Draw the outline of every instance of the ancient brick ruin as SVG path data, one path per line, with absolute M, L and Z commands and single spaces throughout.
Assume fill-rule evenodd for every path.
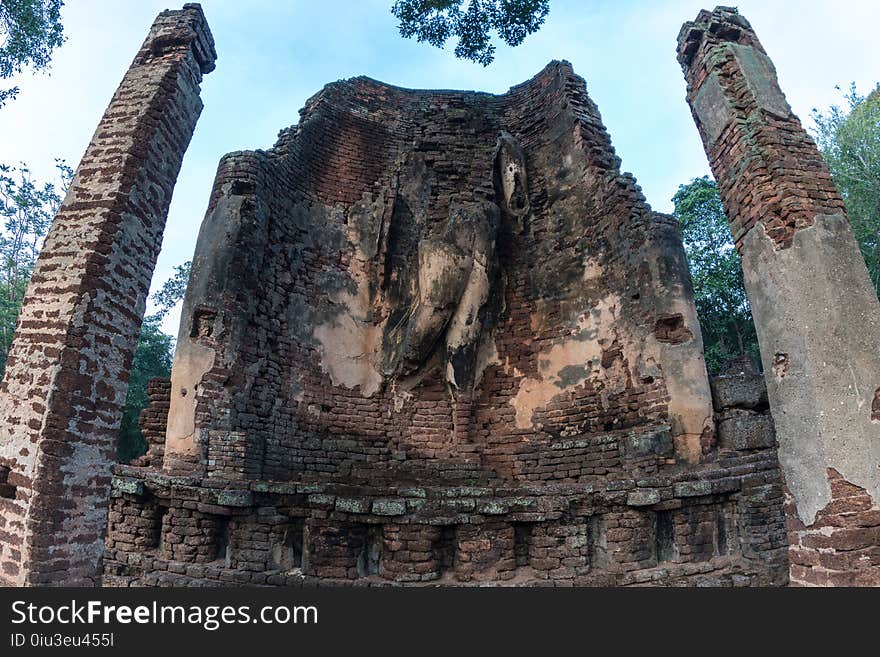
M 505 95 L 403 90 L 362 77 L 329 85 L 308 102 L 298 125 L 283 132 L 272 150 L 230 154 L 221 163 L 198 242 L 178 340 L 169 399 L 155 399 L 156 411 L 170 404 L 162 469 L 118 468 L 105 557 L 105 582 L 114 584 L 301 583 L 325 582 L 577 584 L 680 583 L 772 584 L 784 581 L 786 570 L 781 483 L 759 387 L 727 392 L 720 417 L 724 447 L 717 445 L 712 399 L 684 254 L 674 220 L 650 211 L 632 177 L 622 174 L 597 110 L 569 64 L 557 62 Z M 754 436 L 730 423 L 753 421 Z
M 141 423 L 150 451 L 131 465 L 116 465 L 110 485 L 110 431 L 116 424 L 137 323 L 124 326 L 125 342 L 104 342 L 103 372 L 80 365 L 80 385 L 115 385 L 113 397 L 91 388 L 78 392 L 79 408 L 103 413 L 100 434 L 86 424 L 31 423 L 15 410 L 27 396 L 16 382 L 27 372 L 53 389 L 25 318 L 16 337 L 17 358 L 3 383 L 4 418 L 16 430 L 4 439 L 0 475 L 0 565 L 8 582 L 31 584 L 65 582 L 60 557 L 79 516 L 64 510 L 45 525 L 39 518 L 58 490 L 73 504 L 86 495 L 94 510 L 79 553 L 105 585 L 330 584 L 411 585 L 784 585 L 789 579 L 788 541 L 796 538 L 822 558 L 813 528 L 785 526 L 783 483 L 771 411 L 794 403 L 752 371 L 708 378 L 686 259 L 675 219 L 650 210 L 632 176 L 622 173 L 597 108 L 567 62 L 553 62 L 532 79 L 504 94 L 406 90 L 361 77 L 330 84 L 307 102 L 297 125 L 282 131 L 273 149 L 231 153 L 221 161 L 195 252 L 170 381 L 152 381 Z M 213 62 L 210 34 L 198 7 L 161 14 L 126 80 L 145 65 L 189 73 L 176 95 L 154 94 L 149 103 L 188 102 L 189 114 L 161 113 L 187 135 L 165 153 L 175 159 L 158 177 L 148 160 L 132 164 L 169 193 L 198 110 L 197 83 Z M 757 45 L 747 23 L 721 8 L 685 28 L 680 47 L 693 99 L 704 76 L 695 62 L 718 62 L 712 38 L 732 38 L 731 23 Z M 97 298 L 104 313 L 121 305 L 141 311 L 168 201 L 160 194 L 141 237 L 149 241 L 130 301 L 110 289 Z M 790 188 L 843 212 L 832 185 L 794 168 Z M 738 144 L 733 109 L 708 147 L 727 203 L 738 193 L 712 151 L 718 139 Z M 96 329 L 99 319 L 75 314 L 62 318 L 70 337 Z M 739 212 L 751 201 L 746 193 L 730 216 L 747 231 L 767 214 Z M 75 445 L 99 438 L 101 450 L 87 470 Z M 58 356 L 62 367 L 92 353 L 70 341 Z M 804 141 L 802 153 L 780 159 L 824 170 Z M 755 190 L 778 174 L 772 162 L 746 183 Z M 35 467 L 12 451 L 28 444 L 47 465 Z M 103 240 L 79 248 L 78 257 L 106 253 Z M 860 482 L 839 469 L 831 491 Z M 95 541 L 109 503 L 103 555 Z M 127 157 L 144 157 L 143 140 L 132 139 Z M 28 304 L 43 313 L 39 289 L 31 290 Z M 777 202 L 790 207 L 788 187 L 780 183 Z M 695 113 L 705 137 L 705 122 L 697 100 Z M 144 106 L 132 118 L 157 116 Z M 753 114 L 766 132 L 777 126 Z M 64 230 L 64 208 L 52 230 Z

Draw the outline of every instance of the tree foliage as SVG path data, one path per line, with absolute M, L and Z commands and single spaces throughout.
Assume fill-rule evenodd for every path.
M 52 219 L 65 194 L 73 173 L 63 160 L 56 160 L 59 182 L 38 183 L 34 180 L 31 172 L 25 164 L 15 167 L 0 164 L 0 216 L 4 222 L 0 234 L 0 374 L 4 368 L 8 352 L 11 346 L 16 323 L 28 282 L 41 246 Z
M 180 265 L 174 267 L 175 272 L 171 278 L 164 282 L 162 286 L 152 295 L 152 299 L 156 304 L 158 308 L 154 316 L 159 320 L 163 319 L 171 310 L 175 305 L 183 299 L 188 282 L 191 270 L 191 261 L 187 261 Z
M 680 187 L 673 199 L 675 209 L 674 213 L 679 222 L 694 287 L 696 306 L 703 334 L 707 365 L 711 373 L 719 373 L 729 361 L 746 357 L 754 364 L 759 362 L 757 338 L 745 289 L 740 258 L 733 244 L 716 183 L 705 176 Z
M 847 104 L 845 109 L 833 104 L 825 113 L 813 109 L 813 118 L 816 125 L 815 136 L 820 149 L 844 201 L 856 239 L 859 245 L 875 288 L 880 294 L 880 85 L 867 97 L 859 95 L 853 83 L 845 97 Z
M 64 42 L 64 38 L 60 15 L 64 0 L 0 0 L 0 78 L 7 79 L 29 67 L 36 71 L 43 70 L 49 66 L 53 50 Z M 0 88 L 0 106 L 18 94 L 18 87 L 4 90 Z
M 458 42 L 454 50 L 456 57 L 470 60 L 486 66 L 494 60 L 495 47 L 492 43 L 491 32 L 495 31 L 503 42 L 510 46 L 517 46 L 529 35 L 540 29 L 549 11 L 549 0 L 397 0 L 391 9 L 392 13 L 399 21 L 399 33 L 406 38 L 414 37 L 420 42 L 426 42 L 441 49 L 449 38 L 457 36 Z

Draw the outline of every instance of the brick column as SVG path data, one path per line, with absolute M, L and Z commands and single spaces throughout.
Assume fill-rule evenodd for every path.
M 688 98 L 716 179 L 737 247 L 742 256 L 746 287 L 756 324 L 771 407 L 778 435 L 779 456 L 789 494 L 788 515 L 792 583 L 801 584 L 880 584 L 880 406 L 880 306 L 855 240 L 840 196 L 817 149 L 790 108 L 778 85 L 775 70 L 748 22 L 734 9 L 719 7 L 684 25 L 678 40 L 678 57 L 688 82 Z
M 50 229 L 28 288 L 0 391 L 0 485 L 0 584 L 30 585 L 47 584 L 87 585 L 99 583 L 112 467 L 130 369 L 173 188 L 202 106 L 198 90 L 203 75 L 213 70 L 216 57 L 212 37 L 199 4 L 186 4 L 182 10 L 161 12 L 113 97 L 78 168 L 69 191 Z

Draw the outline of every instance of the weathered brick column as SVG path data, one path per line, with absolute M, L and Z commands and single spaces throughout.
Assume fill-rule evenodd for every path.
M 819 153 L 787 103 L 779 87 L 774 68 L 748 22 L 733 9 L 720 7 L 683 26 L 678 42 L 678 56 L 687 80 L 689 101 L 715 175 L 737 248 L 742 255 L 746 286 L 756 324 L 771 407 L 778 433 L 779 455 L 788 491 L 791 582 L 802 585 L 880 585 L 880 322 L 880 306 L 861 257 L 840 196 Z
M 128 376 L 175 181 L 202 107 L 198 89 L 203 75 L 213 70 L 216 57 L 211 34 L 199 4 L 186 4 L 182 10 L 161 12 L 116 92 L 89 145 L 47 237 L 27 291 L 0 392 L 0 584 L 99 584 L 112 465 L 128 382 Z

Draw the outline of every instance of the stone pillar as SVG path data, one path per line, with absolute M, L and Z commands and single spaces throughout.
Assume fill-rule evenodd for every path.
M 186 4 L 182 10 L 161 12 L 115 93 L 76 172 L 69 191 L 51 227 L 30 282 L 19 318 L 0 393 L 0 476 L 4 494 L 0 500 L 0 584 L 25 585 L 53 584 L 94 585 L 99 583 L 112 469 L 130 369 L 175 180 L 202 107 L 199 85 L 203 75 L 213 70 L 216 57 L 212 37 L 199 4 Z
M 778 84 L 774 68 L 748 22 L 734 9 L 719 7 L 684 25 L 678 40 L 678 56 L 688 83 L 688 98 L 719 188 L 736 246 L 742 256 L 746 287 L 757 329 L 771 408 L 777 429 L 780 460 L 788 490 L 791 579 L 796 584 L 880 584 L 880 415 L 877 411 L 880 392 L 880 306 L 849 224 L 843 202 L 817 149 L 790 108 Z

